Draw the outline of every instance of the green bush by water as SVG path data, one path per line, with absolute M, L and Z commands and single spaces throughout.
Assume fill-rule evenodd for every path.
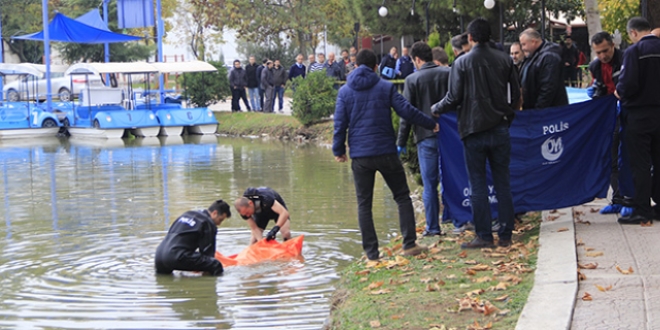
M 184 95 L 190 102 L 198 107 L 206 107 L 210 105 L 226 99 L 231 93 L 228 78 L 228 74 L 227 69 L 222 62 L 216 61 L 208 61 L 208 63 L 216 67 L 218 71 L 214 72 L 202 72 L 186 73 L 179 78 L 182 85 L 185 90 Z
M 337 94 L 338 93 L 334 86 L 337 82 L 334 78 L 326 76 L 325 70 L 308 73 L 306 78 L 298 77 L 289 83 L 289 87 L 294 90 L 292 104 L 291 102 L 293 116 L 299 120 L 303 125 L 308 126 L 319 121 L 323 118 L 328 117 L 334 113 Z

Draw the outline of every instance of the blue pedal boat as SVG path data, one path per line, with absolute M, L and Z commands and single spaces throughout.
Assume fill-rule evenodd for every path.
M 0 97 L 0 138 L 29 138 L 51 136 L 57 136 L 61 125 L 57 116 L 28 101 L 24 102 L 3 102 L 5 97 Z M 3 79 L 8 76 L 35 76 L 40 77 L 42 73 L 40 71 L 29 64 L 10 64 L 0 63 L 0 75 Z M 27 85 L 27 78 L 25 82 Z

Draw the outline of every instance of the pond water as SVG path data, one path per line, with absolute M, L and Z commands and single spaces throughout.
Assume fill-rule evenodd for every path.
M 185 140 L 180 137 L 123 141 L 60 139 L 11 142 L 0 140 L 0 190 L 4 199 L 0 202 L 0 261 L 0 328 L 34 328 L 173 328 L 255 329 L 261 328 L 320 329 L 328 317 L 331 297 L 340 269 L 362 254 L 350 165 L 335 163 L 330 150 L 316 145 L 205 136 Z M 186 210 L 204 208 L 219 197 L 233 202 L 249 186 L 271 186 L 282 195 L 290 209 L 293 235 L 305 235 L 302 260 L 271 262 L 250 266 L 228 267 L 222 277 L 155 276 L 153 264 L 154 252 L 173 220 Z M 238 253 L 249 243 L 250 234 L 244 221 L 235 213 L 218 228 L 217 249 L 224 254 Z M 380 177 L 375 188 L 374 215 L 381 240 L 397 231 L 396 206 Z

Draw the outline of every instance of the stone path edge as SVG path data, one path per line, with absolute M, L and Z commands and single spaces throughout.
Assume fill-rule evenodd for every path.
M 535 274 L 534 285 L 516 325 L 516 330 L 543 329 L 570 329 L 578 286 L 577 271 L 577 256 L 575 242 L 575 226 L 572 207 L 558 210 L 555 214 L 543 210 L 539 239 L 539 247 L 537 263 Z M 559 217 L 552 221 L 548 220 L 557 216 Z

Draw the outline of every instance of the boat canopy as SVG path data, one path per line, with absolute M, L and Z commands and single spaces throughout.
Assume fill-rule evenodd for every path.
M 143 62 L 111 62 L 109 63 L 80 63 L 72 65 L 66 70 L 65 74 L 95 74 L 118 73 L 128 74 L 149 73 L 155 73 L 159 71 L 151 63 Z
M 187 62 L 165 62 L 149 63 L 157 68 L 159 72 L 164 73 L 175 73 L 198 72 L 212 72 L 217 71 L 217 68 L 207 62 L 199 61 L 191 61 Z

